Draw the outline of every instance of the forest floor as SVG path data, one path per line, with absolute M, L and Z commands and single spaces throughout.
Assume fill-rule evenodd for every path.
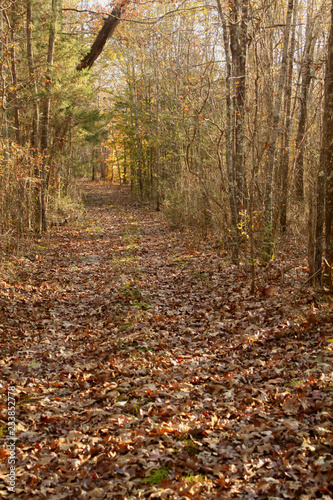
M 85 208 L 78 218 L 61 227 L 54 227 L 42 238 L 20 243 L 15 255 L 0 265 L 0 389 L 2 396 L 0 412 L 0 496 L 11 499 L 130 499 L 153 498 L 176 499 L 333 499 L 333 380 L 332 373 L 333 319 L 332 298 L 318 294 L 306 287 L 306 262 L 300 259 L 282 260 L 282 255 L 267 267 L 259 267 L 255 295 L 250 295 L 250 277 L 246 264 L 238 267 L 231 264 L 225 252 L 206 243 L 195 243 L 188 233 L 171 229 L 162 215 L 134 202 L 126 189 L 99 183 L 86 183 L 85 188 Z M 10 488 L 10 461 L 15 456 L 16 493 Z M 283 277 L 281 270 L 287 263 L 289 268 Z

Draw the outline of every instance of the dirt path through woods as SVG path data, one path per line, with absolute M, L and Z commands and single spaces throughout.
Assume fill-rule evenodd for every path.
M 136 204 L 126 190 L 97 183 L 85 185 L 86 210 L 75 222 L 54 229 L 41 240 L 32 242 L 29 248 L 13 257 L 11 264 L 3 267 L 0 279 L 0 324 L 1 353 L 0 374 L 2 398 L 0 421 L 0 497 L 25 499 L 128 499 L 151 498 L 180 499 L 214 499 L 333 498 L 332 349 L 332 318 L 323 313 L 311 295 L 298 292 L 301 282 L 307 278 L 304 263 L 296 264 L 281 286 L 278 265 L 270 271 L 262 270 L 255 297 L 249 295 L 249 280 L 244 267 L 232 267 L 225 252 L 205 244 L 194 246 L 186 235 L 170 229 L 162 215 Z M 7 404 L 8 386 L 15 387 L 15 454 L 16 492 L 12 494 L 9 479 L 10 440 L 13 427 L 8 422 Z

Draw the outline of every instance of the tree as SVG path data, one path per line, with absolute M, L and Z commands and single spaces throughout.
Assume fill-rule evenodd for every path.
M 305 37 L 305 45 L 301 65 L 301 88 L 300 103 L 299 120 L 296 139 L 296 154 L 294 180 L 296 197 L 299 201 L 303 201 L 304 197 L 304 162 L 305 140 L 308 110 L 308 102 L 309 90 L 312 77 L 311 70 L 315 45 L 316 34 L 314 30 L 315 26 L 313 12 L 313 1 L 308 3 L 307 17 L 307 21 Z
M 59 9 L 58 0 L 52 0 L 51 14 L 50 18 L 48 44 L 47 59 L 47 69 L 45 79 L 45 95 L 41 109 L 42 114 L 40 138 L 40 145 L 42 160 L 40 176 L 41 180 L 40 201 L 38 201 L 39 213 L 40 211 L 39 219 L 36 225 L 36 230 L 39 232 L 47 230 L 46 204 L 47 188 L 47 178 L 48 174 L 47 169 L 47 164 L 49 153 L 49 144 L 50 140 L 49 136 L 50 132 L 50 110 L 53 84 L 51 74 L 54 58 L 55 42 L 57 25 L 58 9 Z
M 288 63 L 288 53 L 292 15 L 294 7 L 294 0 L 289 0 L 288 2 L 283 40 L 283 46 L 280 71 L 275 101 L 273 105 L 273 119 L 272 130 L 266 141 L 268 151 L 267 160 L 267 175 L 265 189 L 264 212 L 264 223 L 265 239 L 263 251 L 263 256 L 265 260 L 269 260 L 272 256 L 274 251 L 273 234 L 273 220 L 274 172 L 276 157 L 276 152 L 282 102 L 284 86 L 287 73 Z
M 289 198 L 289 171 L 290 149 L 291 130 L 292 122 L 292 107 L 292 89 L 294 66 L 294 56 L 296 40 L 296 27 L 298 12 L 298 0 L 295 0 L 293 16 L 293 25 L 291 31 L 290 51 L 286 81 L 284 105 L 285 117 L 284 129 L 282 137 L 281 166 L 280 164 L 279 176 L 281 180 L 280 211 L 280 224 L 281 230 L 284 234 L 287 229 L 287 210 Z
M 226 22 L 222 7 L 220 0 L 217 0 L 217 5 L 219 14 L 223 28 L 224 47 L 226 59 L 226 111 L 227 115 L 226 130 L 226 159 L 229 183 L 229 197 L 232 222 L 233 244 L 233 260 L 238 263 L 239 254 L 238 231 L 238 217 L 237 202 L 236 185 L 235 172 L 238 171 L 238 177 L 239 179 L 242 172 L 243 167 L 242 148 L 241 150 L 241 155 L 238 147 L 237 161 L 241 163 L 238 165 L 241 169 L 236 170 L 233 164 L 232 145 L 232 126 L 231 81 L 232 73 L 229 46 L 229 41 Z M 242 92 L 237 94 L 237 96 L 241 96 L 240 108 L 244 111 L 244 101 Z M 242 81 L 245 82 L 245 60 L 244 63 L 244 73 Z M 245 92 L 244 82 L 241 86 Z M 236 142 L 236 152 L 237 150 L 237 140 Z M 237 134 L 238 140 L 239 138 L 239 134 Z M 240 188 L 239 183 L 237 188 Z M 243 54 L 243 59 L 245 59 Z
M 321 273 L 323 246 L 323 237 L 322 239 L 324 220 L 325 221 L 326 260 L 328 273 L 327 278 L 330 289 L 333 290 L 333 275 L 332 271 L 333 263 L 333 0 L 331 6 L 331 21 L 330 32 L 328 42 L 328 50 L 325 75 L 324 98 L 324 110 L 322 132 L 318 196 L 325 201 L 325 218 L 323 202 L 318 204 L 317 213 L 317 218 L 315 270 L 320 278 Z
M 79 109 L 89 101 L 93 107 L 95 98 L 91 85 L 94 75 L 87 75 L 75 71 L 80 44 L 79 40 L 71 34 L 78 28 L 77 21 L 70 12 L 65 20 L 60 17 L 61 1 L 57 0 L 37 4 L 36 0 L 28 0 L 25 4 L 16 0 L 7 0 L 0 5 L 0 116 L 1 120 L 0 137 L 0 223 L 4 229 L 13 227 L 21 232 L 31 228 L 38 232 L 47 230 L 47 206 L 55 205 L 55 192 L 58 196 L 67 190 L 73 163 L 70 158 L 77 143 L 85 144 L 80 134 L 74 136 L 79 130 Z
M 111 38 L 120 22 L 123 14 L 125 10 L 128 6 L 130 4 L 130 0 L 115 0 L 112 10 L 110 14 L 106 19 L 103 25 L 89 51 L 83 58 L 77 67 L 78 71 L 81 71 L 87 68 L 90 69 L 99 56 L 102 52 L 108 39 Z

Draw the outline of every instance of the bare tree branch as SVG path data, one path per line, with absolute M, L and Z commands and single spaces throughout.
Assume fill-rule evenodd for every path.
M 67 8 L 63 8 L 62 10 L 63 12 L 67 11 L 79 13 L 87 13 L 92 14 L 98 16 L 100 15 L 107 16 L 109 15 L 109 13 L 103 12 L 99 12 L 85 9 Z

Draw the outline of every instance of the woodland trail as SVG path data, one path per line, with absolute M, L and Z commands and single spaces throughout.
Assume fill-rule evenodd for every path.
M 186 234 L 170 229 L 164 217 L 133 201 L 127 190 L 97 183 L 85 185 L 85 211 L 77 220 L 52 230 L 44 237 L 31 243 L 29 249 L 13 258 L 11 266 L 3 267 L 0 276 L 1 389 L 0 496 L 11 499 L 130 499 L 153 498 L 178 499 L 238 499 L 333 498 L 332 345 L 332 307 L 328 312 L 310 292 L 298 293 L 300 285 L 307 278 L 304 263 L 289 272 L 282 286 L 276 269 L 261 269 L 255 297 L 249 294 L 249 279 L 246 268 L 231 265 L 225 252 L 203 243 L 194 245 Z M 8 472 L 10 430 L 7 411 L 7 385 L 15 387 L 16 493 L 11 493 Z

